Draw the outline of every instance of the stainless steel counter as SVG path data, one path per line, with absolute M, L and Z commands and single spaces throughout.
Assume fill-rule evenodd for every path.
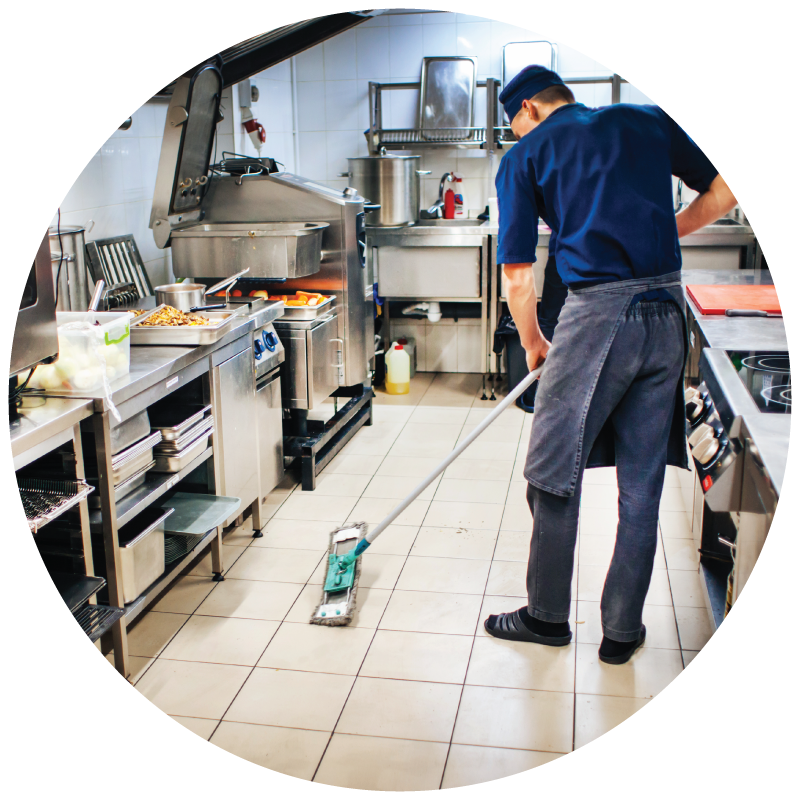
M 111 383 L 111 401 L 117 406 L 167 380 L 176 373 L 208 357 L 240 339 L 255 329 L 282 315 L 282 304 L 273 303 L 260 306 L 249 316 L 243 309 L 241 318 L 234 321 L 229 333 L 217 342 L 206 346 L 188 347 L 156 346 L 131 346 L 131 358 L 130 373 Z M 94 410 L 100 413 L 108 410 L 109 406 L 102 387 L 83 394 L 86 399 L 94 400 Z M 53 397 L 77 397 L 79 393 L 53 392 L 47 395 Z
M 91 415 L 93 410 L 93 402 L 87 399 L 73 399 L 33 396 L 29 395 L 24 397 L 19 411 L 20 417 L 9 425 L 10 435 L 15 469 L 19 469 L 44 454 L 72 439 L 74 426 Z
M 703 315 L 687 294 L 687 307 L 704 340 L 701 346 L 733 350 L 788 350 L 788 344 L 782 318 L 728 317 L 724 315 Z M 762 270 L 688 270 L 683 272 L 682 279 L 684 287 L 689 284 L 745 285 L 772 285 L 773 281 L 769 272 Z M 690 332 L 696 326 L 690 325 Z
M 750 436 L 760 459 L 763 463 L 763 467 L 777 495 L 780 496 L 788 456 L 789 438 L 791 423 L 791 415 L 758 413 L 743 416 L 743 434 Z

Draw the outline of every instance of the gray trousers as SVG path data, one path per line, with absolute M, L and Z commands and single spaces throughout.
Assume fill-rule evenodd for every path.
M 549 622 L 568 622 L 583 473 L 592 445 L 606 422 L 613 426 L 619 494 L 619 518 L 615 548 L 602 595 L 601 614 L 604 634 L 618 641 L 633 641 L 640 635 L 644 601 L 650 584 L 658 537 L 658 516 L 667 460 L 667 444 L 674 411 L 675 395 L 684 362 L 683 316 L 672 302 L 646 302 L 632 306 L 620 324 L 601 372 L 587 413 L 582 460 L 576 490 L 572 497 L 559 497 L 529 484 L 527 495 L 534 521 L 527 575 L 528 611 L 535 618 Z

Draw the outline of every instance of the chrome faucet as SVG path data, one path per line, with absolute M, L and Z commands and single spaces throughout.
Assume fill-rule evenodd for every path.
M 444 187 L 446 182 L 453 182 L 453 172 L 448 172 L 443 175 L 440 181 L 438 199 L 427 211 L 428 218 L 433 219 L 437 219 L 443 217 L 444 197 Z

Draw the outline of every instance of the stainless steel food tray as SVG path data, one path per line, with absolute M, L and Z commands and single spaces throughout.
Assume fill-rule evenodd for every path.
M 149 435 L 123 450 L 112 457 L 112 469 L 120 468 L 130 460 L 140 455 L 147 450 L 150 450 L 161 442 L 162 438 L 160 431 L 154 431 Z
M 162 443 L 155 450 L 156 456 L 163 455 L 178 455 L 193 444 L 201 436 L 208 433 L 213 427 L 214 422 L 213 417 L 209 416 L 186 431 L 180 439 Z
M 155 459 L 155 465 L 152 469 L 153 472 L 160 473 L 174 473 L 179 472 L 204 451 L 207 445 L 211 433 L 213 433 L 213 427 L 208 433 L 203 435 L 196 443 L 187 448 L 179 455 L 167 456 L 169 455 L 157 455 Z
M 130 328 L 132 345 L 200 346 L 215 343 L 229 332 L 233 320 L 243 314 L 243 310 L 231 311 L 218 311 L 196 312 L 195 316 L 203 317 L 212 321 L 212 325 L 204 326 L 142 326 L 141 323 L 154 313 L 165 307 L 163 303 L 147 314 L 132 320 Z
M 475 58 L 460 56 L 423 58 L 418 126 L 424 140 L 439 141 L 459 141 L 453 133 L 454 129 L 471 129 L 474 123 L 474 96 L 477 67 Z M 465 130 L 462 138 L 468 138 L 470 130 Z
M 114 489 L 115 503 L 118 503 L 128 495 L 138 488 L 145 482 L 148 471 L 155 465 L 155 461 L 151 460 L 148 464 L 129 478 L 117 485 Z M 101 508 L 100 495 L 94 494 L 89 496 L 87 501 L 90 508 Z M 95 481 L 89 481 L 94 485 Z
M 134 476 L 154 460 L 153 449 L 154 448 L 150 447 L 122 463 L 117 467 L 112 467 L 112 480 L 115 488 Z
M 161 431 L 162 437 L 162 441 L 167 442 L 175 441 L 182 437 L 192 426 L 201 421 L 206 413 L 211 410 L 211 405 L 206 405 L 193 414 L 172 424 L 160 425 L 153 425 L 153 430 Z M 153 412 L 157 422 L 168 423 L 186 413 L 184 409 L 172 407 L 161 412 Z M 158 414 L 162 415 L 160 418 Z
M 332 310 L 336 299 L 336 295 L 330 295 L 327 300 L 316 306 L 287 306 L 284 302 L 283 307 L 283 320 L 309 320 L 314 319 Z

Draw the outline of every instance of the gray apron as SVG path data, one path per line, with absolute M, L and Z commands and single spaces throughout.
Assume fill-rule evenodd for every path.
M 583 450 L 585 422 L 595 388 L 618 329 L 635 295 L 656 289 L 666 289 L 684 316 L 684 353 L 688 352 L 685 303 L 681 283 L 681 271 L 657 277 L 609 282 L 583 289 L 570 290 L 560 317 L 537 392 L 536 405 L 524 475 L 528 482 L 545 491 L 563 497 L 572 496 L 575 492 Z M 680 382 L 676 387 L 674 415 L 669 437 L 667 459 L 669 465 L 688 468 L 686 445 L 682 373 Z M 586 468 L 615 466 L 613 429 L 608 421 L 590 450 Z

